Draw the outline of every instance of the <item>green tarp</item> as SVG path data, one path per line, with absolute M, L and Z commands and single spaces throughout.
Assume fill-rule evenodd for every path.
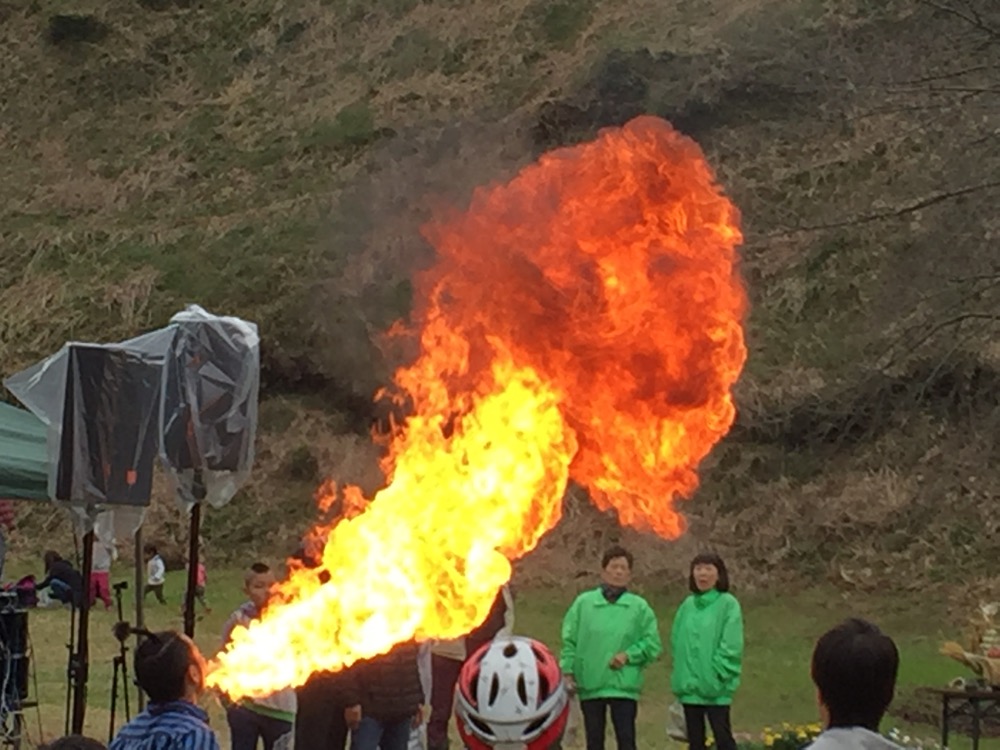
M 48 500 L 47 483 L 48 469 L 46 427 L 38 418 L 28 411 L 0 402 L 0 499 L 29 499 Z

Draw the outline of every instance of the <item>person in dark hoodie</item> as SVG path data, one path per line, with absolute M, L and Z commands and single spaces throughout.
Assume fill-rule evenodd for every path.
M 83 582 L 81 574 L 74 568 L 71 563 L 62 558 L 57 552 L 50 550 L 44 553 L 43 559 L 46 577 L 35 587 L 38 591 L 49 588 L 51 592 L 51 599 L 78 607 L 82 604 L 83 588 Z
M 425 698 L 418 667 L 419 647 L 413 641 L 396 646 L 387 654 L 357 663 L 343 674 L 343 684 L 349 695 L 347 721 L 351 731 L 351 750 L 407 750 L 411 728 L 420 725 L 422 718 L 422 708 Z
M 347 718 L 349 701 L 356 701 L 353 696 L 348 696 L 346 672 L 336 673 L 321 672 L 312 675 L 307 682 L 296 690 L 297 706 L 294 728 L 294 746 L 296 750 L 345 750 L 349 729 Z M 323 541 L 314 535 L 303 539 L 298 549 L 292 556 L 291 561 L 307 569 L 314 571 L 319 581 L 324 582 L 330 579 L 330 573 L 322 566 Z
M 816 686 L 819 709 L 825 731 L 809 746 L 809 750 L 899 750 L 898 746 L 879 734 L 879 725 L 894 696 L 899 662 L 898 652 L 895 643 L 873 624 L 864 620 L 850 618 L 819 637 L 813 653 L 811 667 L 812 678 Z

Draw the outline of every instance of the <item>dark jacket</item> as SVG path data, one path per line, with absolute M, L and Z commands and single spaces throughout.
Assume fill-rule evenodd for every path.
M 504 627 L 507 608 L 506 601 L 501 589 L 496 596 L 489 612 L 483 622 L 466 636 L 466 653 L 469 657 L 482 645 L 493 640 L 499 631 Z
M 371 717 L 381 722 L 394 722 L 413 716 L 425 700 L 418 670 L 418 646 L 413 642 L 397 645 L 387 654 L 356 664 L 344 673 L 344 686 L 348 692 L 348 705 L 361 705 L 363 715 Z
M 59 580 L 69 587 L 73 595 L 74 603 L 79 605 L 82 600 L 83 587 L 82 576 L 67 560 L 60 559 L 52 563 L 47 572 L 46 578 L 36 587 L 36 590 L 41 590 L 47 588 L 54 579 Z

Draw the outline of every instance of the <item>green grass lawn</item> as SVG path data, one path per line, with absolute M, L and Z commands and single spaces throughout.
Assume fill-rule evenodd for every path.
M 808 675 L 808 661 L 814 639 L 825 629 L 850 614 L 872 618 L 894 637 L 902 652 L 901 689 L 928 684 L 939 685 L 961 673 L 961 668 L 937 654 L 939 641 L 952 637 L 940 607 L 913 599 L 903 601 L 893 596 L 863 595 L 846 596 L 826 587 L 802 591 L 776 591 L 743 597 L 746 626 L 745 677 L 732 711 L 737 732 L 754 732 L 779 723 L 816 721 L 815 694 Z M 64 608 L 32 611 L 29 621 L 40 710 L 28 712 L 28 727 L 32 741 L 41 736 L 49 740 L 62 734 L 64 709 L 69 613 Z M 86 733 L 107 740 L 112 662 L 118 646 L 109 629 L 117 617 L 98 606 L 91 619 L 91 662 Z M 560 590 L 518 590 L 516 630 L 557 646 L 560 618 L 576 592 L 568 587 Z M 208 600 L 213 609 L 197 622 L 196 640 L 208 655 L 218 648 L 221 626 L 232 609 L 242 601 L 240 570 L 209 570 Z M 639 717 L 640 748 L 655 748 L 670 745 L 664 734 L 665 711 L 670 701 L 668 689 L 669 655 L 650 669 Z M 181 628 L 180 599 L 184 582 L 182 572 L 169 573 L 166 588 L 169 605 L 148 604 L 147 623 L 152 628 Z M 667 637 L 672 614 L 683 593 L 650 593 L 650 600 L 661 619 L 661 632 Z M 205 699 L 224 748 L 229 743 L 223 713 L 214 698 Z M 935 728 L 906 726 L 908 732 L 927 738 L 937 737 Z M 130 569 L 120 564 L 112 580 L 130 578 Z M 124 603 L 131 613 L 134 593 L 130 585 Z M 10 575 L 29 570 L 25 564 L 12 564 Z M 989 740 L 983 747 L 1000 747 L 1000 741 Z M 962 737 L 952 747 L 968 746 Z M 899 724 L 888 718 L 885 728 Z

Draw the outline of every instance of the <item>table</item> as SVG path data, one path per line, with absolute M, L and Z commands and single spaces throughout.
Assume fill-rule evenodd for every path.
M 922 691 L 939 695 L 942 702 L 942 725 L 941 742 L 942 748 L 947 748 L 951 720 L 960 717 L 969 717 L 972 721 L 971 737 L 974 750 L 978 750 L 982 719 L 992 718 L 1000 721 L 1000 690 L 978 689 L 969 690 L 950 688 L 922 688 Z

